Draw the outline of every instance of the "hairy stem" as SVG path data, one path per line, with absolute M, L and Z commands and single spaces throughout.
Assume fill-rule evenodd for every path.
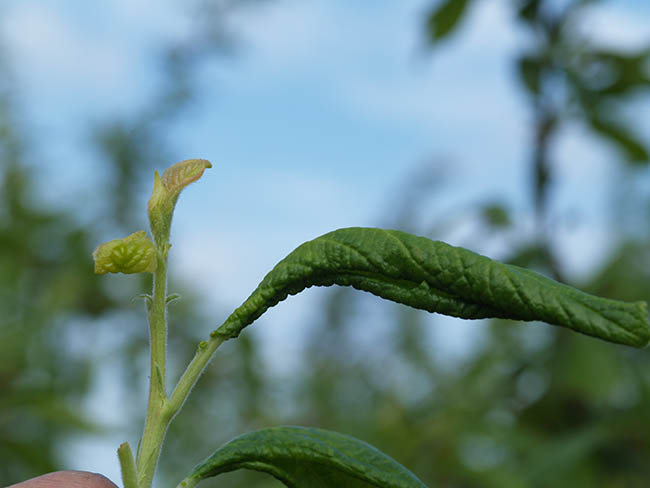
M 151 361 L 149 396 L 144 430 L 137 458 L 137 475 L 139 488 L 147 488 L 151 486 L 165 433 L 171 419 L 167 413 L 166 374 L 166 346 L 167 334 L 166 311 L 166 288 L 167 256 L 169 249 L 169 244 L 160 246 L 157 250 L 157 268 L 154 274 L 153 296 L 152 301 L 148 306 L 150 335 Z
M 225 337 L 215 336 L 206 341 L 202 341 L 199 345 L 198 349 L 194 357 L 181 377 L 178 383 L 170 397 L 168 407 L 172 417 L 178 412 L 189 395 L 198 378 L 209 362 L 217 348 L 225 341 Z
M 133 458 L 127 455 L 127 449 L 122 446 L 118 452 L 123 473 L 125 473 L 125 488 L 151 488 L 164 438 L 169 425 L 182 406 L 200 375 L 219 346 L 225 339 L 218 336 L 212 337 L 207 341 L 201 342 L 195 356 L 180 379 L 170 399 L 168 399 L 166 391 L 166 357 L 167 323 L 166 315 L 167 295 L 166 285 L 167 259 L 169 244 L 160 246 L 157 250 L 157 267 L 154 274 L 153 297 L 147 304 L 150 333 L 150 380 L 147 413 L 143 434 L 138 451 L 136 464 L 133 466 Z M 137 484 L 126 487 L 126 479 L 133 480 L 134 476 L 137 480 Z

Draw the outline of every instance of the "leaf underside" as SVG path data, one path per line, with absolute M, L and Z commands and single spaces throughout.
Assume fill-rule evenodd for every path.
M 349 436 L 321 429 L 287 426 L 269 428 L 243 435 L 229 442 L 193 469 L 191 474 L 178 487 L 191 487 L 203 479 L 239 469 L 250 469 L 270 474 L 290 488 L 423 488 L 427 488 L 416 476 L 391 458 L 364 442 Z
M 179 192 L 193 182 L 198 180 L 203 174 L 206 168 L 211 168 L 212 164 L 208 161 L 204 159 L 188 159 L 175 164 L 164 171 L 162 177 L 162 181 L 167 190 L 173 193 Z
M 612 342 L 638 347 L 645 347 L 650 340 L 650 326 L 645 302 L 624 302 L 593 296 L 518 266 L 503 264 L 463 248 L 394 230 L 370 228 L 346 228 L 331 232 L 299 246 L 269 272 L 253 293 L 213 334 L 227 339 L 235 337 L 269 308 L 291 295 L 313 286 L 343 285 L 370 292 L 380 297 L 420 309 L 466 319 L 501 318 L 528 321 L 542 321 Z

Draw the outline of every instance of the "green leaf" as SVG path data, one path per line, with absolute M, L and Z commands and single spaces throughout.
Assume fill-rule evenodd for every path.
M 646 90 L 650 85 L 650 78 L 647 67 L 650 60 L 650 49 L 646 48 L 636 52 L 601 49 L 594 50 L 586 58 L 586 64 L 583 68 L 584 76 L 583 80 L 585 84 L 590 85 L 596 84 L 595 92 L 602 97 L 609 96 L 619 98 L 637 91 Z M 606 85 L 601 86 L 604 80 Z
M 541 83 L 543 66 L 542 65 L 543 62 L 541 58 L 537 56 L 523 56 L 518 59 L 519 75 L 522 82 L 531 94 L 535 95 L 539 95 L 541 90 Z
M 600 117 L 592 117 L 590 121 L 592 129 L 618 146 L 623 151 L 630 162 L 638 164 L 645 164 L 650 162 L 650 155 L 647 148 L 642 141 L 634 135 L 631 131 L 621 124 L 611 121 L 605 120 Z
M 485 205 L 481 210 L 481 216 L 483 221 L 491 227 L 495 228 L 506 228 L 510 226 L 512 222 L 507 208 L 497 202 Z
M 467 12 L 467 8 L 471 0 L 446 0 L 439 4 L 429 15 L 427 23 L 427 27 L 430 39 L 433 42 L 439 41 L 451 34 L 458 25 L 463 16 Z
M 146 235 L 146 231 L 139 231 L 121 239 L 115 239 L 99 245 L 93 252 L 94 264 L 95 262 L 94 271 L 96 274 L 117 273 L 132 274 L 146 272 L 154 272 L 157 264 L 155 248 L 153 243 Z
M 220 448 L 211 456 L 194 468 L 192 472 L 178 487 L 187 488 L 195 486 L 199 481 L 222 473 L 240 469 L 250 469 L 270 474 L 291 488 L 372 488 L 427 488 L 418 478 L 394 460 L 363 441 L 339 433 L 313 428 L 285 426 L 265 429 L 240 436 Z
M 165 300 L 166 304 L 169 304 L 181 298 L 181 295 L 177 293 L 173 293 L 175 294 L 168 295 Z
M 582 333 L 609 341 L 639 347 L 645 347 L 650 339 L 650 326 L 645 302 L 628 303 L 590 295 L 526 269 L 497 262 L 468 250 L 398 231 L 369 228 L 347 228 L 331 232 L 301 245 L 270 271 L 249 298 L 227 318 L 223 325 L 211 334 L 229 339 L 236 336 L 268 309 L 287 297 L 311 286 L 343 285 L 370 292 L 380 297 L 420 309 L 468 319 L 495 317 L 529 321 L 538 320 L 566 327 Z
M 538 19 L 540 6 L 540 0 L 524 0 L 520 3 L 518 11 L 518 15 L 521 19 L 531 23 Z

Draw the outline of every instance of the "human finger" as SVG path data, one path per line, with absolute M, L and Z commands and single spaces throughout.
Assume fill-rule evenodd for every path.
M 50 473 L 13 485 L 6 488 L 116 488 L 118 487 L 107 478 L 100 474 L 81 471 L 60 471 L 56 472 Z

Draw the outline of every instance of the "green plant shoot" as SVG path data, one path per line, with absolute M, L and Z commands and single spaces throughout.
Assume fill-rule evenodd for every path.
M 166 358 L 167 328 L 166 305 L 177 296 L 167 296 L 167 260 L 171 245 L 169 241 L 173 212 L 181 191 L 202 176 L 211 163 L 203 159 L 190 159 L 173 165 L 160 175 L 156 171 L 148 211 L 153 242 L 143 231 L 99 245 L 93 254 L 96 274 L 153 272 L 153 290 L 147 302 L 150 337 L 150 381 L 146 421 L 135 457 L 128 442 L 117 449 L 125 488 L 149 488 L 152 484 L 166 431 L 216 350 L 224 341 L 235 338 L 267 310 L 289 296 L 312 286 L 350 286 L 417 309 L 468 319 L 492 317 L 528 321 L 543 321 L 607 341 L 637 347 L 646 347 L 650 341 L 650 328 L 646 302 L 629 303 L 593 296 L 526 269 L 497 262 L 468 250 L 395 230 L 368 228 L 351 228 L 336 230 L 301 245 L 270 271 L 249 298 L 198 346 L 196 353 L 171 393 L 167 393 Z M 333 487 L 421 488 L 425 485 L 412 473 L 392 459 L 366 443 L 342 434 L 311 428 L 284 426 L 246 434 L 226 444 L 197 466 L 180 482 L 179 487 L 190 488 L 206 478 L 237 469 L 252 469 L 267 473 L 292 488 Z

